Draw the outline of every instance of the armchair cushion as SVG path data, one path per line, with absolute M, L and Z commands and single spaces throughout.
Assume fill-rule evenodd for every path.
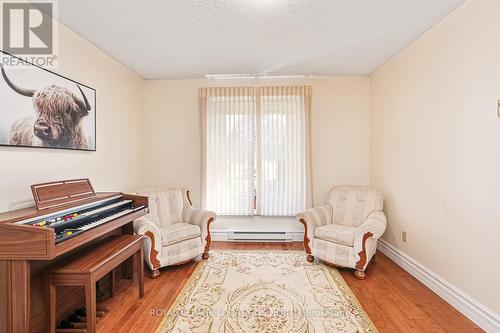
M 369 187 L 361 186 L 335 186 L 330 191 L 328 195 L 327 201 L 333 208 L 334 221 L 338 224 L 347 225 L 356 227 L 360 226 L 371 212 L 376 211 L 381 211 L 383 208 L 383 196 L 381 192 Z
M 148 188 L 137 191 L 138 195 L 148 196 L 149 212 L 150 213 L 145 216 L 160 227 L 164 227 L 173 224 L 182 222 L 182 214 L 184 207 L 183 189 L 171 188 Z
M 315 237 L 323 240 L 332 242 L 347 246 L 354 246 L 354 239 L 357 228 L 353 227 L 336 224 L 329 224 L 315 228 Z
M 177 223 L 168 225 L 160 229 L 162 241 L 163 246 L 168 246 L 186 240 L 202 236 L 201 235 L 201 230 L 199 226 L 186 223 Z

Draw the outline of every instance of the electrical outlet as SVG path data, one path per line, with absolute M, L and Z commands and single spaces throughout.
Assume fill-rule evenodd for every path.
M 406 231 L 402 231 L 402 241 L 406 243 L 407 241 L 407 235 Z

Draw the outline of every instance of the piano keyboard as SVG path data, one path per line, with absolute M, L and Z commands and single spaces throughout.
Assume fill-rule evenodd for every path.
M 141 209 L 146 206 L 133 207 L 133 200 L 124 199 L 120 196 L 114 197 L 87 205 L 76 207 L 71 210 L 65 210 L 58 212 L 41 216 L 36 219 L 32 219 L 16 222 L 22 224 L 28 224 L 38 228 L 53 228 L 55 233 L 55 244 L 62 242 L 86 231 Z
M 89 223 L 85 224 L 79 228 L 77 228 L 84 231 L 95 227 L 103 224 L 119 217 L 130 213 L 134 211 L 133 209 L 126 209 L 124 210 L 114 214 L 108 215 L 107 214 L 102 218 Z
M 88 211 L 85 211 L 80 214 L 80 216 L 89 216 L 110 210 L 127 204 L 132 202 L 132 200 L 122 200 L 120 201 L 112 204 L 101 206 L 100 208 Z
M 110 202 L 114 202 L 120 199 L 122 195 L 116 195 L 118 196 L 111 197 L 107 199 L 100 200 L 92 203 L 76 206 L 71 208 L 62 210 L 55 213 L 45 214 L 15 222 L 17 224 L 30 224 L 32 225 L 36 223 L 44 220 L 48 220 L 78 211 L 85 212 L 91 209 L 95 209 Z
M 61 231 L 56 233 L 55 238 L 56 244 L 71 238 L 83 232 L 96 227 L 123 216 L 144 208 L 145 206 L 134 207 L 130 206 L 131 200 L 124 200 L 113 204 L 107 205 L 102 208 L 92 210 L 92 214 L 85 213 L 79 216 L 87 217 L 82 219 L 80 223 L 75 224 L 70 228 L 65 228 Z

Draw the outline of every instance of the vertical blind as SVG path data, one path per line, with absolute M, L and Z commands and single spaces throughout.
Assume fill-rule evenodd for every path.
M 253 215 L 254 209 L 253 203 L 255 158 L 255 96 L 254 89 L 250 87 L 239 87 L 235 88 L 211 88 L 201 89 L 200 93 L 202 109 L 202 137 L 204 141 L 203 172 L 203 205 L 207 207 L 221 215 Z
M 292 87 L 269 87 L 201 88 L 200 99 L 202 126 L 202 155 L 203 205 L 221 215 L 240 215 L 291 216 L 304 209 L 311 202 L 310 172 L 310 134 L 309 127 L 311 88 L 307 86 L 296 86 Z
M 258 129 L 258 158 L 257 171 L 258 187 L 257 214 L 265 216 L 292 216 L 305 209 L 306 204 L 308 164 L 308 134 L 310 94 L 310 87 L 262 87 L 258 89 L 259 106 Z

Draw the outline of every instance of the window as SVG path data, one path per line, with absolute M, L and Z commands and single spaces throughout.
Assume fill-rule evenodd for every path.
M 202 116 L 203 164 L 203 203 L 205 207 L 214 211 L 221 215 L 240 215 L 291 216 L 304 209 L 309 198 L 310 188 L 308 177 L 310 173 L 309 160 L 309 129 L 310 87 L 238 87 L 234 88 L 205 88 L 200 90 L 200 100 Z
M 255 166 L 255 99 L 254 88 L 229 88 L 207 89 L 201 90 L 206 97 L 202 99 L 202 111 L 204 147 L 204 193 L 203 197 L 205 206 L 221 215 L 253 215 L 253 194 L 255 186 L 254 174 Z

